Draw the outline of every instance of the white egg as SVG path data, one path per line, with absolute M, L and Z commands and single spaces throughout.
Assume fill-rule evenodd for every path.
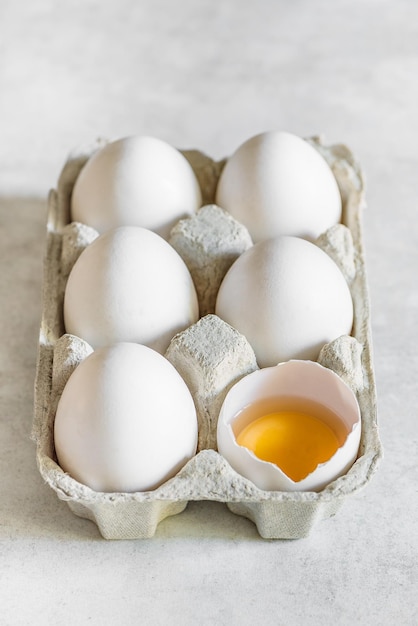
M 260 367 L 266 367 L 291 359 L 307 359 L 316 360 L 323 345 L 345 334 L 350 334 L 353 322 L 353 304 L 349 288 L 338 266 L 325 252 L 312 243 L 298 237 L 284 236 L 257 243 L 234 262 L 221 283 L 216 302 L 216 314 L 245 336 L 253 348 Z
M 361 436 L 361 413 L 355 394 L 337 374 L 315 362 L 292 360 L 275 366 L 261 369 L 244 377 L 229 390 L 221 408 L 217 429 L 218 450 L 236 471 L 250 480 L 261 489 L 276 491 L 318 491 L 338 477 L 346 473 L 356 460 Z M 238 444 L 240 437 L 247 427 L 255 427 L 252 448 Z M 264 431 L 260 423 L 264 416 L 270 420 Z M 309 425 L 308 434 L 303 430 Z M 292 476 L 295 470 L 299 477 Z
M 142 136 L 134 136 L 111 142 L 95 153 L 87 162 L 77 179 L 72 193 L 71 208 L 72 220 L 84 223 L 94 228 L 100 233 L 115 227 L 128 225 L 146 227 L 167 239 L 171 229 L 179 219 L 192 214 L 202 203 L 200 187 L 192 168 L 184 156 L 176 149 L 165 142 L 154 137 Z
M 54 427 L 55 447 L 59 465 L 76 480 L 96 491 L 109 492 L 128 492 L 152 490 L 177 473 L 196 452 L 197 438 L 197 419 L 193 399 L 185 383 L 174 367 L 164 357 L 147 347 L 129 343 L 121 343 L 94 351 L 76 368 L 66 384 L 58 404 Z
M 293 235 L 313 240 L 327 229 L 341 220 L 341 197 L 334 175 L 323 157 L 308 142 L 297 136 L 286 132 L 273 131 L 257 135 L 243 143 L 227 161 L 217 186 L 216 203 L 247 227 L 254 242 L 280 235 Z
M 162 238 L 149 230 L 138 227 L 121 227 L 102 234 L 83 251 L 72 268 L 66 286 L 64 302 L 64 323 L 66 332 L 81 337 L 94 348 L 120 341 L 141 343 L 163 353 L 174 335 L 197 321 L 199 316 L 198 301 L 193 281 L 184 262 L 177 252 Z

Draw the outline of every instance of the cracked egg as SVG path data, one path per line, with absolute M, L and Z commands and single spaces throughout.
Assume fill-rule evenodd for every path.
M 320 491 L 328 484 L 348 471 L 357 457 L 361 431 L 361 419 L 359 406 L 355 394 L 336 373 L 313 361 L 292 360 L 275 366 L 258 370 L 244 377 L 230 389 L 224 400 L 219 416 L 217 432 L 218 450 L 237 472 L 251 481 L 261 489 L 269 491 Z

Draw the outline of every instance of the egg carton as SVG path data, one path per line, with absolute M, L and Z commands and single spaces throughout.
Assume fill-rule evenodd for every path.
M 76 178 L 89 157 L 107 142 L 101 140 L 71 153 L 59 177 L 57 188 L 50 191 L 44 266 L 43 304 L 35 385 L 35 408 L 32 435 L 36 444 L 38 469 L 45 481 L 76 515 L 93 521 L 105 539 L 131 539 L 152 537 L 161 521 L 167 517 L 181 513 L 190 501 L 211 500 L 225 503 L 232 513 L 248 518 L 254 522 L 261 537 L 271 539 L 294 539 L 308 536 L 318 522 L 335 514 L 348 496 L 355 494 L 369 482 L 379 463 L 382 453 L 377 424 L 376 393 L 372 357 L 370 310 L 362 234 L 362 212 L 365 207 L 365 186 L 362 171 L 349 149 L 341 144 L 329 146 L 319 136 L 306 139 L 326 158 L 337 180 L 343 201 L 343 221 L 322 234 L 316 242 L 336 261 L 349 284 L 354 304 L 354 324 L 351 336 L 343 336 L 322 348 L 318 361 L 341 376 L 356 394 L 362 415 L 362 433 L 357 460 L 349 471 L 319 492 L 295 492 L 263 491 L 235 471 L 216 450 L 216 427 L 219 410 L 226 393 L 236 381 L 257 368 L 254 353 L 245 338 L 217 317 L 213 311 L 216 293 L 223 276 L 235 258 L 251 245 L 244 230 L 214 203 L 216 185 L 226 160 L 215 161 L 197 150 L 182 151 L 200 182 L 204 206 L 194 217 L 180 221 L 173 229 L 170 242 L 183 257 L 194 279 L 199 299 L 201 318 L 197 323 L 174 337 L 165 355 L 183 376 L 194 398 L 199 422 L 198 452 L 176 475 L 152 491 L 129 493 L 98 493 L 70 477 L 58 465 L 54 447 L 53 425 L 59 397 L 72 371 L 93 349 L 81 339 L 65 333 L 63 319 L 63 301 L 67 277 L 77 257 L 98 235 L 94 230 L 83 224 L 71 222 L 70 199 Z

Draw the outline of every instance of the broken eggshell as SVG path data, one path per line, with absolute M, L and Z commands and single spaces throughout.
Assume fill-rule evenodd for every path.
M 268 491 L 319 491 L 335 479 L 347 472 L 357 458 L 361 431 L 361 420 L 360 409 L 355 395 L 337 374 L 313 361 L 291 360 L 272 367 L 264 368 L 247 375 L 232 387 L 226 396 L 220 412 L 217 430 L 218 451 L 238 473 L 250 480 L 259 488 Z M 335 432 L 341 443 L 335 454 L 327 461 L 318 465 L 316 469 L 301 480 L 293 481 L 276 464 L 259 459 L 253 452 L 237 443 L 236 438 L 238 434 L 234 424 L 240 411 L 249 405 L 268 398 L 280 399 L 290 397 L 317 403 L 335 415 L 336 421 L 329 425 Z M 247 424 L 240 423 L 239 431 Z M 322 414 L 315 417 L 322 418 Z

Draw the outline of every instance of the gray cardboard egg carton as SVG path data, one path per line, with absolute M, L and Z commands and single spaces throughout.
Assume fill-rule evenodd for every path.
M 244 375 L 257 369 L 254 353 L 245 338 L 213 314 L 214 299 L 221 279 L 235 258 L 250 245 L 247 231 L 214 204 L 216 186 L 224 161 L 216 162 L 197 151 L 184 151 L 200 182 L 205 207 L 195 217 L 181 222 L 174 228 L 170 242 L 184 258 L 194 278 L 200 303 L 201 320 L 173 339 L 165 355 L 183 376 L 194 398 L 199 422 L 198 452 L 175 476 L 153 491 L 132 493 L 98 493 L 74 480 L 58 466 L 54 449 L 53 428 L 55 412 L 61 392 L 72 371 L 92 349 L 83 340 L 65 333 L 62 310 L 65 285 L 70 269 L 80 253 L 98 235 L 93 229 L 70 221 L 70 201 L 73 185 L 86 160 L 103 142 L 85 148 L 71 154 L 61 173 L 56 190 L 50 191 L 44 267 L 43 306 L 35 387 L 35 411 L 32 436 L 36 443 L 38 469 L 46 482 L 76 515 L 94 521 L 105 539 L 128 539 L 153 537 L 159 523 L 168 516 L 181 513 L 190 501 L 212 500 L 225 503 L 232 512 L 252 520 L 263 538 L 298 538 L 307 536 L 318 521 L 334 515 L 348 496 L 357 492 L 369 482 L 382 455 L 377 425 L 375 381 L 373 371 L 369 300 L 362 239 L 362 212 L 365 207 L 364 176 L 349 150 L 343 145 L 325 146 L 319 137 L 307 139 L 321 152 L 332 168 L 339 185 L 343 201 L 343 223 L 322 234 L 316 242 L 337 262 L 349 283 L 354 303 L 354 324 L 352 336 L 344 336 L 322 348 L 319 361 L 339 374 L 355 390 L 362 412 L 362 435 L 358 458 L 351 469 L 320 492 L 269 492 L 261 490 L 235 472 L 216 450 L 216 422 L 222 401 L 230 387 Z

